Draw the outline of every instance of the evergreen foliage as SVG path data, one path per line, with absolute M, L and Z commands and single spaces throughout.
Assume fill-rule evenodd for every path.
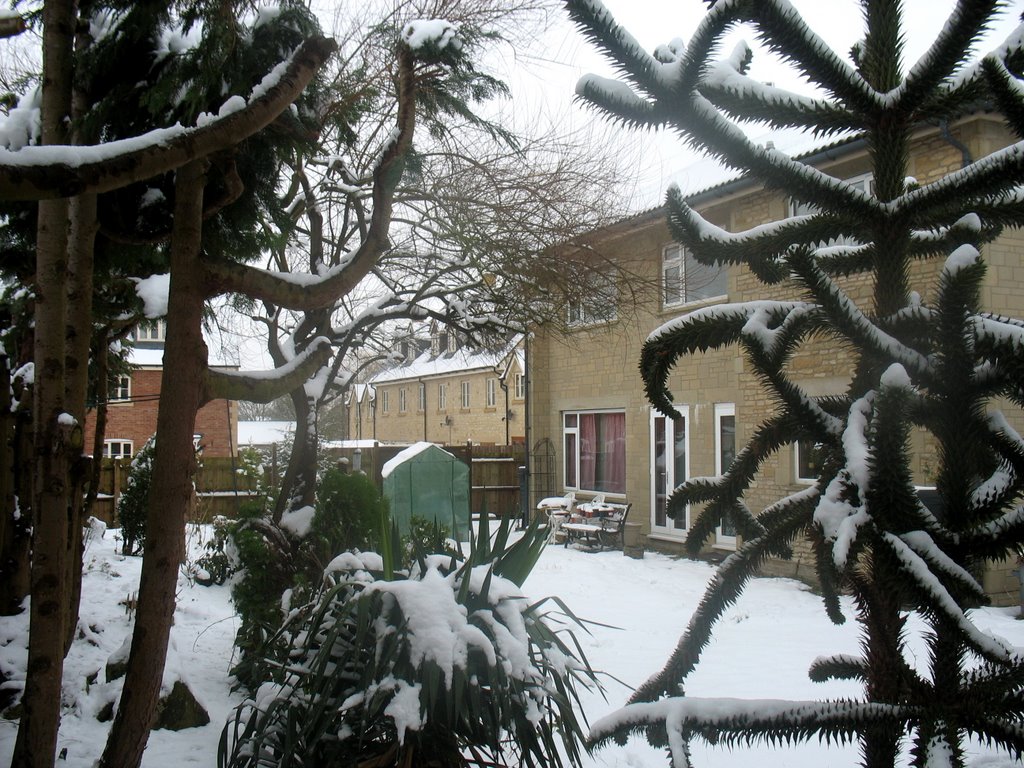
M 968 611 L 986 599 L 976 574 L 985 562 L 1012 556 L 1024 541 L 1024 441 L 998 409 L 1021 407 L 1022 321 L 986 313 L 980 304 L 985 244 L 1024 219 L 1019 190 L 1024 177 L 1024 144 L 1014 144 L 923 186 L 907 181 L 913 132 L 982 108 L 998 110 L 1018 137 L 1022 136 L 1024 27 L 978 66 L 966 67 L 972 47 L 1001 5 L 995 0 L 961 1 L 928 52 L 913 67 L 903 68 L 901 6 L 899 0 L 861 0 L 867 33 L 849 62 L 826 47 L 783 0 L 715 2 L 687 46 L 675 43 L 645 54 L 597 0 L 566 0 L 571 16 L 587 37 L 613 61 L 629 87 L 589 75 L 576 88 L 583 100 L 626 125 L 676 128 L 688 143 L 795 200 L 814 204 L 817 212 L 739 233 L 727 233 L 701 218 L 673 187 L 666 198 L 671 232 L 701 263 L 743 266 L 766 285 L 782 285 L 797 301 L 769 300 L 705 308 L 671 321 L 650 335 L 639 363 L 649 400 L 663 413 L 674 414 L 668 376 L 690 354 L 737 345 L 776 406 L 776 413 L 758 427 L 723 477 L 689 480 L 670 499 L 670 513 L 706 504 L 687 536 L 690 552 L 699 551 L 723 516 L 733 519 L 743 544 L 721 567 L 665 668 L 637 690 L 629 705 L 594 736 L 598 742 L 638 730 L 671 747 L 675 766 L 690 765 L 688 742 L 693 736 L 730 744 L 763 740 L 778 744 L 816 738 L 860 741 L 865 766 L 893 766 L 907 732 L 913 765 L 963 765 L 965 737 L 974 736 L 1019 756 L 1023 748 L 1024 665 L 1019 654 L 975 627 Z M 680 695 L 718 621 L 766 557 L 785 557 L 798 536 L 812 541 L 828 615 L 841 623 L 840 591 L 851 592 L 863 636 L 862 656 L 823 658 L 811 670 L 812 679 L 845 678 L 864 682 L 863 699 L 851 701 L 709 703 Z M 868 149 L 874 182 L 873 196 L 746 137 L 734 120 L 764 120 L 774 127 L 804 127 L 825 138 L 854 130 Z M 765 461 L 800 439 L 821 445 L 816 484 L 755 513 L 743 501 Z M 830 338 L 855 354 L 852 382 L 842 397 L 813 398 L 793 381 L 787 368 L 795 353 L 813 338 Z M 808 98 L 757 82 L 747 75 L 752 53 L 744 46 L 716 61 L 716 47 L 728 29 L 747 22 L 767 48 L 794 66 L 821 95 Z M 926 508 L 913 486 L 910 434 L 924 430 L 937 447 L 936 479 L 941 509 Z M 917 609 L 928 621 L 931 656 L 920 669 L 905 654 L 904 610 Z M 910 285 L 911 265 L 930 259 L 939 275 L 937 287 Z M 847 278 L 870 287 L 868 300 L 854 299 Z
M 385 576 L 384 559 L 376 553 L 349 553 L 331 563 L 325 573 L 326 587 L 311 603 L 294 612 L 269 647 L 277 651 L 265 668 L 272 674 L 251 699 L 242 703 L 222 734 L 217 764 L 237 768 L 260 765 L 489 766 L 562 766 L 561 748 L 571 765 L 579 765 L 582 726 L 576 715 L 578 686 L 596 686 L 595 673 L 581 657 L 571 631 L 556 626 L 561 623 L 583 626 L 557 601 L 528 602 L 518 589 L 546 542 L 546 533 L 535 526 L 512 544 L 507 521 L 492 541 L 485 525 L 464 563 L 454 556 L 421 555 L 411 568 Z
M 122 541 L 122 555 L 137 555 L 142 553 L 145 544 L 146 522 L 148 514 L 150 489 L 152 478 L 152 471 L 156 448 L 155 436 L 150 438 L 132 459 L 125 488 L 119 498 L 116 512 L 121 531 Z

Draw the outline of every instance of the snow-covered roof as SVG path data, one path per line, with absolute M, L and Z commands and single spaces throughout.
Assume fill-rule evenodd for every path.
M 291 421 L 238 421 L 238 444 L 243 447 L 251 445 L 268 445 L 290 439 L 295 429 L 295 423 Z
M 128 354 L 128 361 L 131 365 L 154 368 L 159 368 L 163 366 L 164 347 L 160 345 L 151 347 L 135 346 L 130 348 Z M 209 366 L 218 368 L 239 369 L 238 365 L 217 358 L 212 346 L 209 355 Z
M 485 370 L 494 370 L 504 368 L 504 361 L 521 340 L 521 336 L 517 336 L 510 344 L 498 350 L 485 350 L 461 348 L 454 352 L 435 355 L 428 349 L 412 361 L 401 364 L 390 370 L 374 377 L 370 383 L 375 385 L 406 380 L 440 376 L 455 373 Z

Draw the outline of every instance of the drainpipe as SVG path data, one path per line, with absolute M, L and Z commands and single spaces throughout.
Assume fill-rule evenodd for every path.
M 503 420 L 505 424 L 505 444 L 507 447 L 510 443 L 510 425 L 509 390 L 505 377 L 499 376 L 498 380 L 504 394 L 504 407 L 505 415 Z
M 531 411 L 531 405 L 532 390 L 530 378 L 530 342 L 531 334 L 528 329 L 524 334 L 524 412 L 524 437 L 525 441 L 524 452 L 524 458 L 527 496 L 526 503 L 522 504 L 523 512 L 522 527 L 527 527 L 529 523 L 529 510 L 531 506 L 531 453 L 532 428 Z
M 937 122 L 941 137 L 948 143 L 956 149 L 960 151 L 962 159 L 962 163 L 961 167 L 964 168 L 973 163 L 973 159 L 969 149 L 966 145 L 954 137 L 949 128 L 949 123 L 947 119 L 942 119 Z

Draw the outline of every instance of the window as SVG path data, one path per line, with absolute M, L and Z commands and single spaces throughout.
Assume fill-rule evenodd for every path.
M 686 481 L 689 475 L 689 408 L 678 404 L 676 408 L 680 415 L 672 419 L 652 410 L 651 435 L 652 496 L 651 515 L 651 527 L 652 533 L 678 537 L 684 536 L 688 528 L 689 518 L 689 507 L 674 519 L 668 515 L 668 499 L 675 489 Z
M 426 388 L 425 384 L 421 382 L 418 387 L 418 411 L 423 413 L 426 409 Z
M 611 412 L 568 412 L 563 414 L 564 474 L 566 487 L 588 491 L 624 494 L 626 473 L 625 417 L 623 411 Z
M 802 483 L 813 483 L 817 481 L 822 459 L 822 444 L 807 440 L 801 440 L 794 445 L 794 464 L 796 471 L 796 481 Z
M 515 399 L 524 399 L 526 392 L 526 383 L 525 376 L 520 373 L 516 373 L 514 379 L 514 395 Z
M 399 412 L 404 414 L 407 410 L 407 389 L 403 387 L 399 389 Z
M 105 440 L 103 446 L 103 458 L 123 459 L 130 458 L 133 454 L 133 442 L 129 440 L 124 440 L 115 439 L 111 440 Z
M 449 332 L 447 335 L 447 351 L 450 353 L 454 353 L 457 349 L 457 341 L 456 336 L 454 332 Z
M 443 382 L 438 385 L 438 409 L 442 411 L 446 410 L 446 386 Z
M 380 394 L 381 408 L 381 412 L 386 415 L 389 411 L 390 406 L 389 399 L 389 390 L 382 390 Z
M 130 376 L 119 376 L 111 385 L 109 390 L 108 397 L 108 401 L 128 401 L 131 397 L 131 380 Z
M 462 381 L 460 384 L 461 392 L 461 407 L 464 409 L 470 409 L 470 382 L 466 381 Z
M 496 399 L 497 379 L 493 378 L 488 378 L 486 382 L 486 406 L 493 409 L 496 405 Z
M 166 322 L 161 319 L 142 322 L 135 329 L 134 336 L 137 341 L 157 341 L 161 342 L 165 341 L 166 335 Z
M 663 303 L 667 307 L 724 296 L 728 293 L 728 272 L 726 266 L 708 266 L 700 263 L 692 257 L 688 250 L 677 244 L 672 244 L 663 249 L 662 268 Z
M 715 404 L 714 408 L 716 432 L 715 437 L 715 469 L 716 475 L 722 475 L 727 472 L 736 456 L 736 427 L 735 404 Z M 716 529 L 716 546 L 735 548 L 736 544 L 736 530 L 733 521 L 723 516 Z
M 618 294 L 615 274 L 600 273 L 592 270 L 581 275 L 579 279 L 580 291 L 578 295 L 570 296 L 567 305 L 567 320 L 570 325 L 587 325 L 610 322 L 617 320 L 617 304 Z
M 844 180 L 847 184 L 856 188 L 870 195 L 874 194 L 873 176 L 870 172 L 845 179 Z M 789 202 L 789 215 L 793 216 L 808 215 L 816 213 L 820 210 L 813 204 L 790 199 Z

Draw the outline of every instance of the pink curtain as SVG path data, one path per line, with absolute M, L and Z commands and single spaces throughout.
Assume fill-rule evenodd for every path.
M 607 471 L 605 484 L 607 492 L 620 493 L 625 493 L 625 459 L 626 455 L 625 444 L 625 414 L 604 414 L 606 454 Z
M 580 414 L 579 425 L 580 444 L 579 449 L 580 461 L 580 471 L 579 488 L 596 491 L 597 467 L 597 414 Z

